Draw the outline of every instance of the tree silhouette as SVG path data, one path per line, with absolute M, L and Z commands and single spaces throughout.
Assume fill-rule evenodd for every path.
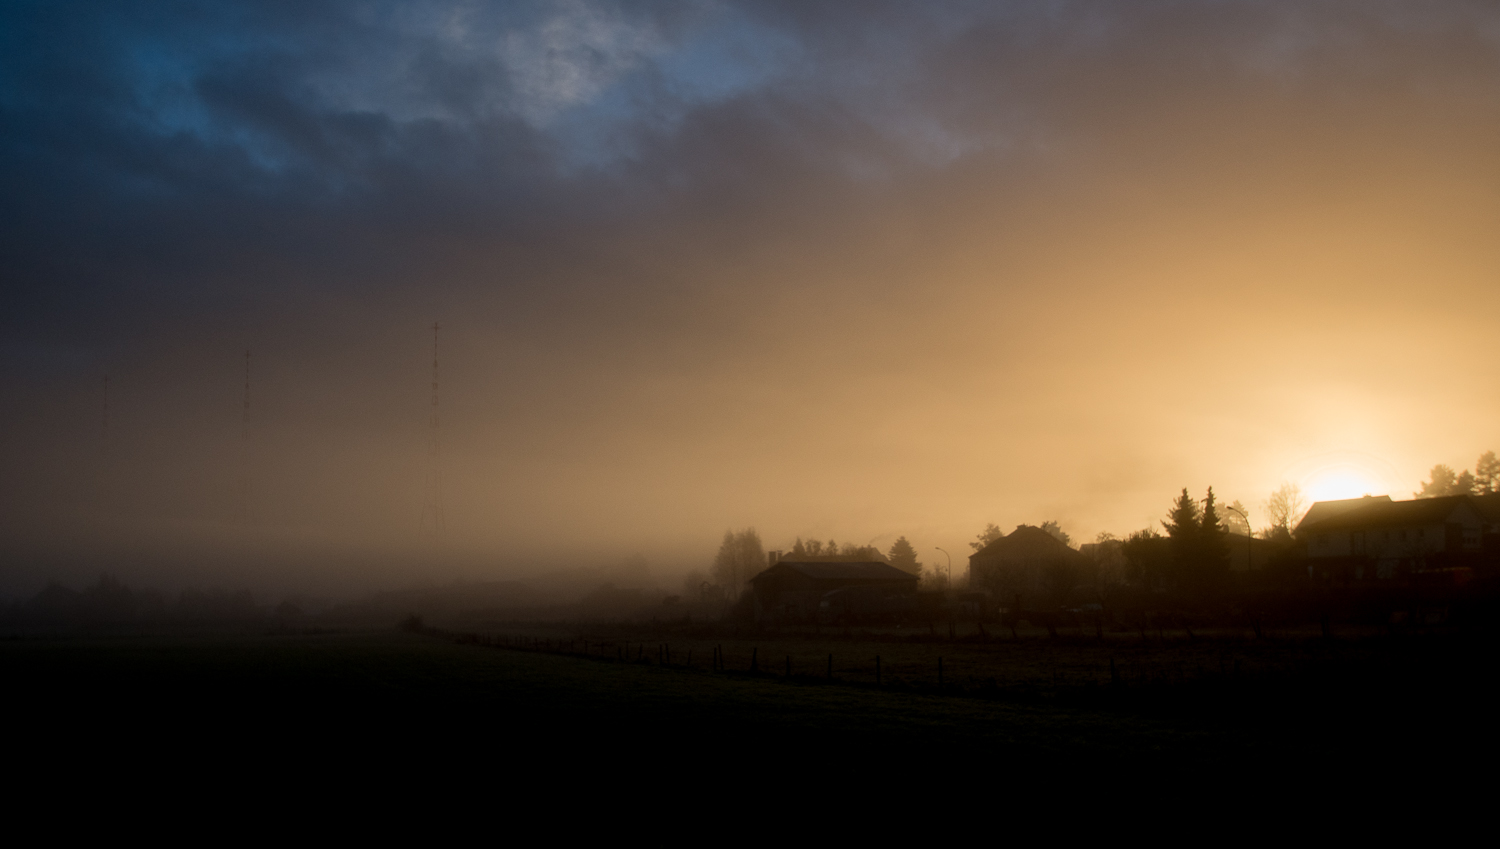
M 1163 523 L 1171 539 L 1188 541 L 1197 538 L 1202 522 L 1202 515 L 1196 500 L 1192 498 L 1187 489 L 1183 488 L 1181 494 L 1174 503 L 1168 515 L 1168 521 Z
M 904 536 L 900 536 L 890 548 L 887 555 L 890 564 L 907 573 L 921 577 L 922 565 L 917 559 L 916 551 Z
M 1491 494 L 1500 492 L 1500 462 L 1494 451 L 1487 451 L 1479 457 L 1476 465 L 1474 490 L 1476 494 Z
M 753 527 L 737 532 L 727 530 L 713 564 L 712 573 L 717 582 L 727 591 L 731 598 L 739 596 L 746 582 L 768 566 L 759 536 Z
M 1071 547 L 1071 536 L 1061 529 L 1060 524 L 1056 521 L 1049 520 L 1043 522 L 1040 526 L 1041 529 L 1065 545 Z
M 968 544 L 977 552 L 996 540 L 1002 538 L 1005 534 L 997 525 L 990 523 L 985 526 L 984 531 L 979 534 L 976 541 Z
M 1215 579 L 1221 576 L 1227 570 L 1228 560 L 1227 532 L 1219 520 L 1214 492 L 1209 486 L 1203 508 L 1199 540 L 1198 540 L 1200 567 L 1206 570 L 1205 576 Z
M 1449 466 L 1442 464 L 1437 464 L 1431 469 L 1428 481 L 1423 483 L 1420 491 L 1413 494 L 1417 498 L 1432 498 L 1460 494 L 1460 476 Z M 1470 485 L 1472 488 L 1472 476 L 1470 476 Z
M 1262 532 L 1262 537 L 1289 539 L 1293 525 L 1300 520 L 1305 508 L 1305 500 L 1299 486 L 1289 482 L 1283 482 L 1279 488 L 1272 493 L 1263 505 L 1272 524 Z

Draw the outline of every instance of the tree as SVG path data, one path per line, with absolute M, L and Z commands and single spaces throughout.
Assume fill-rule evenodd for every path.
M 1279 488 L 1271 493 L 1264 506 L 1271 523 L 1269 527 L 1261 531 L 1264 538 L 1280 537 L 1290 537 L 1292 528 L 1301 518 L 1305 510 L 1305 500 L 1299 486 L 1289 482 L 1283 482 Z
M 1043 522 L 1040 526 L 1041 529 L 1065 545 L 1071 547 L 1071 539 L 1069 535 L 1061 529 L 1060 524 L 1056 521 L 1049 520 Z
M 1457 495 L 1468 494 L 1475 494 L 1476 482 L 1475 476 L 1465 469 L 1458 476 L 1451 494 Z
M 1248 518 L 1248 510 L 1237 500 L 1226 508 L 1220 520 L 1226 532 L 1238 535 L 1251 536 L 1251 530 Z
M 1202 522 L 1202 515 L 1197 502 L 1190 495 L 1184 487 L 1168 515 L 1168 521 L 1163 523 L 1171 539 L 1189 541 L 1197 538 Z
M 1126 578 L 1132 583 L 1149 585 L 1159 583 L 1163 578 L 1170 560 L 1169 540 L 1161 536 L 1154 528 L 1149 527 L 1133 533 L 1122 543 L 1121 552 L 1126 562 Z
M 1450 466 L 1439 464 L 1433 467 L 1429 474 L 1429 481 L 1422 483 L 1422 490 L 1413 494 L 1415 498 L 1431 498 L 1462 494 L 1459 490 L 1460 482 L 1459 476 Z
M 1474 493 L 1483 495 L 1500 492 L 1500 462 L 1494 451 L 1487 451 L 1479 457 L 1476 464 Z
M 890 548 L 887 557 L 890 564 L 903 571 L 921 578 L 922 564 L 918 561 L 915 549 L 904 536 L 900 536 Z
M 970 543 L 971 548 L 977 552 L 1005 535 L 997 525 L 989 523 L 979 535 L 976 541 Z
M 840 561 L 854 562 L 859 561 L 885 561 L 886 557 L 877 548 L 867 545 L 856 545 L 852 543 L 846 543 L 841 546 L 832 539 L 825 543 L 816 539 L 805 541 L 798 537 L 786 558 L 794 561 L 807 560 Z
M 1219 521 L 1214 491 L 1209 487 L 1205 498 L 1201 521 L 1197 555 L 1201 560 L 1199 566 L 1207 570 L 1206 577 L 1217 578 L 1228 568 L 1228 549 L 1225 529 Z
M 724 588 L 731 598 L 738 597 L 747 581 L 766 567 L 767 561 L 759 536 L 754 528 L 747 528 L 738 532 L 727 530 L 713 564 L 712 573 L 716 581 Z
M 1164 525 L 1168 532 L 1177 581 L 1183 584 L 1201 584 L 1212 581 L 1221 576 L 1227 566 L 1227 544 L 1217 513 L 1216 499 L 1210 486 L 1201 509 L 1185 488 L 1174 502 Z

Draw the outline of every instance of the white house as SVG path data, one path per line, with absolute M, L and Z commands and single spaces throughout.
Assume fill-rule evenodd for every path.
M 1399 571 L 1422 568 L 1430 557 L 1440 554 L 1478 553 L 1484 549 L 1486 535 L 1495 535 L 1500 511 L 1500 496 L 1458 496 L 1394 502 L 1387 496 L 1317 502 L 1297 526 L 1296 536 L 1307 545 L 1307 556 L 1313 560 L 1351 559 L 1355 578 L 1394 578 Z

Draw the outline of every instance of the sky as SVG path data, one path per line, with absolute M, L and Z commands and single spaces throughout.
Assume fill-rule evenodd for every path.
M 963 558 L 983 526 L 1058 521 L 1078 542 L 1158 524 L 1181 488 L 1242 502 L 1260 528 L 1266 495 L 1287 480 L 1320 497 L 1410 496 L 1437 462 L 1464 469 L 1500 442 L 1500 8 L 1482 2 L 631 2 L 6 3 L 0 15 L 0 593 L 111 571 L 142 584 L 352 590 L 600 567 L 643 555 L 659 576 L 707 566 L 726 528 L 754 527 L 773 550 L 801 537 L 886 546 L 904 534 L 928 565 Z M 437 462 L 430 451 L 434 322 L 440 323 Z

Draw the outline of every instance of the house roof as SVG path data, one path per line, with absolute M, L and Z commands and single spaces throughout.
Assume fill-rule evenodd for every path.
M 815 562 L 782 560 L 753 577 L 750 582 L 758 581 L 780 570 L 793 572 L 815 580 L 874 581 L 916 581 L 917 577 L 886 563 L 873 561 L 837 562 L 819 561 Z
M 973 560 L 985 560 L 1015 558 L 1050 558 L 1079 556 L 1077 552 L 1039 527 L 1026 525 L 1020 525 L 1011 533 L 992 542 L 969 557 Z
M 1297 527 L 1299 531 L 1309 526 L 1376 503 L 1393 503 L 1389 495 L 1367 496 L 1361 498 L 1321 501 L 1314 503 L 1304 515 Z
M 1487 522 L 1500 523 L 1500 493 L 1492 493 L 1484 495 L 1471 497 L 1471 502 Z
M 1482 516 L 1486 515 L 1472 496 L 1459 495 L 1403 501 L 1392 501 L 1386 496 L 1317 503 L 1298 526 L 1298 531 L 1311 530 L 1316 532 L 1365 528 L 1442 524 L 1457 510 L 1467 508 Z M 1325 505 L 1331 506 L 1315 514 L 1316 509 Z

